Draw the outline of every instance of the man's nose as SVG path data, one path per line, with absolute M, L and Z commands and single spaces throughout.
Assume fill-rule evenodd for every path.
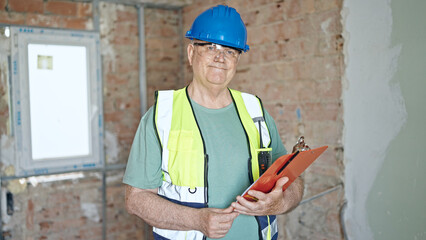
M 224 62 L 225 58 L 225 54 L 224 51 L 221 51 L 219 50 L 216 55 L 215 58 L 215 60 L 220 62 Z

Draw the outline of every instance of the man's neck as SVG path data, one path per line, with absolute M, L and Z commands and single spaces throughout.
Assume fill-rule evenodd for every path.
M 192 100 L 204 107 L 212 109 L 219 109 L 227 106 L 232 103 L 232 98 L 229 91 L 227 87 L 210 87 L 208 88 L 193 81 L 188 87 L 188 93 Z

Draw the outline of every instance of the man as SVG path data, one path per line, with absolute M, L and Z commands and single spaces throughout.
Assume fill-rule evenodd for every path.
M 279 180 L 271 193 L 252 191 L 248 193 L 257 198 L 258 202 L 250 202 L 240 196 L 249 185 L 259 177 L 263 158 L 259 155 L 266 155 L 274 160 L 286 153 L 273 120 L 263 108 L 259 99 L 252 95 L 228 89 L 228 85 L 234 76 L 241 52 L 250 50 L 246 42 L 247 35 L 245 25 L 234 8 L 219 5 L 199 15 L 185 36 L 192 40 L 187 47 L 188 60 L 193 70 L 193 80 L 186 88 L 175 91 L 159 91 L 156 95 L 156 103 L 142 118 L 133 143 L 123 182 L 126 184 L 126 206 L 129 213 L 137 216 L 154 227 L 154 238 L 159 239 L 197 239 L 214 238 L 237 239 L 274 239 L 278 237 L 276 215 L 288 212 L 300 202 L 303 192 L 303 180 L 297 179 L 284 193 L 281 188 L 289 179 L 285 177 Z

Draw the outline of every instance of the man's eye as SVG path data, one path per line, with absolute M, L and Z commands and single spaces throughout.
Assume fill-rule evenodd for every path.
M 207 49 L 210 51 L 213 51 L 217 48 L 211 45 L 210 45 L 206 47 L 208 48 Z
M 231 56 L 235 56 L 236 55 L 236 51 L 232 50 L 227 50 L 226 53 Z

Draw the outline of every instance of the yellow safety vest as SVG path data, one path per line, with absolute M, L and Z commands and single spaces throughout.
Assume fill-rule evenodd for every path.
M 187 88 L 177 90 L 156 91 L 156 101 L 154 107 L 154 120 L 157 134 L 162 150 L 162 164 L 163 182 L 158 191 L 159 195 L 173 202 L 183 205 L 197 208 L 208 207 L 208 186 L 207 177 L 208 157 L 203 139 L 189 99 Z M 229 89 L 248 140 L 251 158 L 251 182 L 259 179 L 258 151 L 260 147 L 259 125 L 254 123 L 260 120 L 263 146 L 269 146 L 270 142 L 269 132 L 266 123 L 263 118 L 263 110 L 260 99 L 253 95 Z M 179 231 L 154 228 L 154 235 L 156 239 L 203 239 L 204 235 L 198 231 Z M 276 216 L 257 217 L 260 229 L 259 234 L 261 239 L 274 239 L 278 236 Z

